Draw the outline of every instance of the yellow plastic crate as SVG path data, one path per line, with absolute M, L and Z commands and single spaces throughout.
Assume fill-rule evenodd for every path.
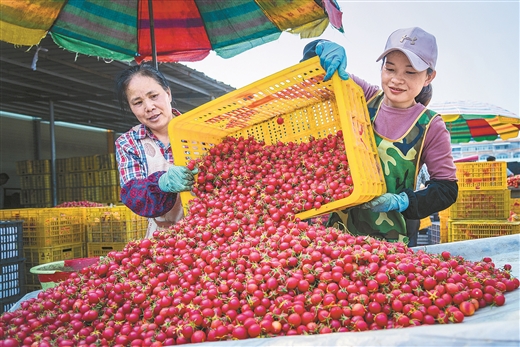
M 21 193 L 20 204 L 26 207 L 50 207 L 52 204 L 52 193 L 50 189 L 28 189 L 26 190 L 22 190 Z
M 87 245 L 87 257 L 95 257 L 106 256 L 109 252 L 114 251 L 121 251 L 127 244 L 127 242 L 111 243 L 94 243 L 88 242 Z
M 134 213 L 126 206 L 117 206 L 113 207 L 90 207 L 86 209 L 85 223 L 87 238 L 87 242 L 108 243 L 128 242 L 129 241 L 143 238 L 145 236 L 148 224 L 148 219 L 140 216 Z
M 100 169 L 100 170 L 113 169 L 117 169 L 117 164 L 115 156 L 115 153 L 111 153 L 107 154 L 99 155 L 97 157 L 98 161 L 98 165 Z
M 176 165 L 185 165 L 192 159 L 199 158 L 226 137 L 252 137 L 269 145 L 281 142 L 307 143 L 310 137 L 321 139 L 342 129 L 347 156 L 353 180 L 354 190 L 349 197 L 323 205 L 320 209 L 315 209 L 299 213 L 297 217 L 304 219 L 363 203 L 387 191 L 366 104 L 361 88 L 351 80 L 342 81 L 336 73 L 330 81 L 323 82 L 324 72 L 319 63 L 319 58 L 315 57 L 286 69 L 240 89 L 236 90 L 169 121 L 169 134 Z M 188 191 L 180 194 L 184 208 L 193 197 Z M 276 124 L 279 117 L 285 119 L 283 124 Z
M 102 186 L 110 186 L 119 185 L 120 181 L 119 180 L 119 174 L 118 170 L 112 169 L 110 170 L 103 170 L 99 171 L 99 185 Z
M 450 208 L 446 209 L 438 212 L 439 218 L 439 228 L 440 238 L 439 243 L 447 243 L 448 241 L 448 226 L 449 222 Z
M 31 266 L 35 266 L 41 264 L 57 261 L 84 257 L 84 243 L 77 243 L 79 244 L 65 245 L 67 246 L 45 247 L 24 247 L 24 253 L 26 264 Z
M 449 228 L 448 232 L 449 242 L 463 241 L 467 240 L 485 238 L 509 235 L 520 233 L 520 222 L 510 222 L 502 220 L 449 220 Z
M 459 191 L 462 190 L 478 190 L 501 189 L 507 189 L 507 163 L 505 162 L 493 161 L 495 162 L 469 162 L 455 163 L 457 170 L 457 174 Z
M 75 157 L 71 158 L 66 158 L 67 164 L 66 162 L 68 172 L 81 172 L 86 171 L 86 163 L 85 165 L 86 160 L 85 157 Z
M 120 202 L 121 200 L 120 195 L 121 187 L 118 185 L 113 185 L 109 186 L 102 186 L 98 187 L 100 192 L 100 195 L 99 202 L 114 203 Z
M 100 169 L 99 165 L 99 161 L 96 154 L 95 156 L 91 156 L 85 157 L 85 170 L 88 171 L 93 171 L 98 170 Z
M 459 191 L 457 200 L 450 208 L 449 217 L 452 219 L 490 219 L 494 220 L 505 219 L 509 218 L 510 208 L 510 193 L 508 189 L 502 190 L 463 190 Z
M 33 161 L 27 160 L 25 161 L 17 161 L 16 164 L 16 171 L 17 175 L 26 175 L 33 174 Z
M 80 243 L 63 246 L 49 247 L 24 247 L 25 263 L 25 285 L 35 286 L 40 284 L 40 282 L 37 275 L 30 273 L 30 269 L 35 266 L 56 261 L 79 258 L 85 257 L 85 243 Z
M 510 200 L 510 211 L 518 215 L 520 215 L 520 199 L 516 198 Z
M 24 247 L 48 247 L 83 242 L 85 241 L 84 232 L 82 225 L 84 217 L 82 209 L 73 208 L 28 208 L 26 209 L 16 209 L 0 210 L 0 219 L 5 220 L 23 220 L 22 230 L 22 235 Z
M 33 162 L 33 173 L 36 174 L 51 174 L 51 161 L 49 160 L 36 160 L 34 161 Z
M 68 160 L 64 158 L 60 158 L 62 159 L 56 159 L 56 164 L 55 162 L 56 168 L 56 172 L 59 173 L 66 173 L 68 170 L 68 164 L 67 166 Z
M 28 246 L 32 247 L 34 246 L 47 247 L 63 245 L 67 245 L 75 243 L 81 243 L 85 241 L 85 233 L 82 225 L 78 223 L 73 225 L 51 226 L 50 228 L 44 227 L 45 228 L 37 227 L 30 227 L 24 230 L 23 235 L 23 241 L 24 247 Z
M 100 181 L 99 180 L 99 172 L 86 172 L 84 173 L 83 174 L 83 181 L 86 187 L 94 187 L 99 186 Z

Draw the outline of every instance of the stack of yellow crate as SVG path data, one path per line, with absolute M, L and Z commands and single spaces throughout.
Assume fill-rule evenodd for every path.
M 23 161 L 17 162 L 17 173 L 20 177 L 21 194 L 20 201 L 23 206 L 28 207 L 48 207 L 52 205 L 51 182 L 51 169 L 50 160 L 35 160 L 31 161 Z
M 145 236 L 148 223 L 148 219 L 137 215 L 125 206 L 115 206 L 113 207 L 82 207 L 60 208 L 37 208 L 0 210 L 0 221 L 22 221 L 20 237 L 23 241 L 23 256 L 19 255 L 21 259 L 25 258 L 25 278 L 24 283 L 26 291 L 30 292 L 41 288 L 38 276 L 30 273 L 30 269 L 35 266 L 57 261 L 87 257 L 96 257 L 103 256 L 114 250 L 122 250 L 129 241 L 140 239 Z M 8 246 L 7 240 L 3 241 Z
M 58 199 L 59 203 L 70 201 L 90 201 L 104 203 L 116 203 L 120 201 L 119 190 L 119 176 L 114 153 L 102 155 L 62 159 L 57 162 Z
M 510 211 L 510 193 L 507 187 L 506 173 L 507 169 L 506 162 L 494 162 L 484 162 L 456 163 L 459 192 L 457 200 L 449 209 L 448 236 L 448 242 L 460 241 L 506 235 L 516 234 L 520 233 L 520 222 L 508 222 Z
M 56 159 L 56 180 L 58 204 L 74 201 L 89 201 L 103 203 L 117 203 L 121 201 L 120 196 L 119 174 L 114 153 L 108 154 L 60 159 Z M 52 207 L 51 176 L 50 160 L 17 161 L 17 173 L 20 177 L 21 185 L 21 204 L 25 207 Z
M 143 238 L 145 236 L 148 224 L 148 219 L 137 215 L 125 206 L 115 206 L 113 207 L 90 207 L 86 209 L 85 225 L 87 237 L 87 251 L 88 257 L 95 257 L 107 255 L 110 251 L 121 250 L 130 241 Z
M 0 220 L 23 220 L 22 228 L 23 248 L 23 252 L 25 259 L 25 284 L 27 293 L 41 288 L 40 283 L 36 275 L 30 273 L 31 268 L 38 265 L 57 261 L 84 257 L 85 251 L 85 231 L 83 226 L 84 216 L 84 209 L 78 208 L 31 208 L 27 209 L 18 209 L 0 210 Z

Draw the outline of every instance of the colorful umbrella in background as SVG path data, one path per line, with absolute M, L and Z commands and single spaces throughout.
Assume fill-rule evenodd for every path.
M 488 103 L 472 101 L 452 101 L 454 102 L 435 103 L 429 104 L 428 108 L 440 114 L 445 122 L 447 128 L 451 135 L 451 143 L 466 143 L 472 140 L 477 141 L 493 141 L 500 137 L 503 141 L 518 136 L 520 125 L 520 117 L 509 111 Z
M 251 48 L 276 40 L 284 31 L 298 34 L 303 38 L 317 37 L 322 34 L 330 22 L 336 29 L 342 31 L 341 18 L 342 14 L 334 0 L 193 0 L 28 0 L 24 1 L 0 1 L 0 40 L 23 46 L 37 45 L 48 31 L 58 46 L 70 51 L 86 55 L 122 61 L 156 60 L 162 62 L 199 61 L 206 57 L 212 49 L 222 58 L 230 58 Z

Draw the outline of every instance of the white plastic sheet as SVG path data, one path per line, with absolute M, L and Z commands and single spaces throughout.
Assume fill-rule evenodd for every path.
M 520 346 L 520 288 L 513 292 L 507 293 L 505 306 L 497 307 L 490 306 L 477 310 L 473 316 L 465 318 L 464 322 L 459 324 L 442 324 L 396 329 L 360 332 L 335 333 L 324 335 L 289 336 L 270 338 L 262 338 L 234 341 L 205 342 L 201 344 L 194 344 L 190 346 L 221 347 L 283 347 L 288 346 L 307 347 L 330 346 L 455 346 Z M 421 249 L 429 253 L 436 254 L 446 250 L 453 255 L 459 255 L 468 260 L 477 261 L 486 256 L 491 257 L 496 266 L 501 267 L 507 263 L 512 265 L 512 272 L 515 277 L 519 277 L 519 270 L 520 235 L 506 236 L 427 246 L 414 247 L 414 251 Z M 30 293 L 19 302 L 21 302 L 36 294 Z M 18 303 L 12 309 L 18 307 Z

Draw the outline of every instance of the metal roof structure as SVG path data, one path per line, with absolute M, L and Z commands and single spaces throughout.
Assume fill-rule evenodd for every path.
M 122 114 L 115 96 L 115 78 L 130 64 L 117 61 L 110 61 L 68 52 L 60 48 L 48 36 L 40 42 L 39 47 L 17 47 L 5 42 L 0 42 L 0 110 L 39 118 L 44 121 L 49 120 L 53 110 L 55 122 L 59 121 L 111 130 L 117 133 L 124 133 L 138 122 L 133 114 Z M 177 63 L 160 63 L 159 69 L 169 81 L 176 108 L 183 113 L 236 89 L 235 88 L 210 78 L 202 73 Z

